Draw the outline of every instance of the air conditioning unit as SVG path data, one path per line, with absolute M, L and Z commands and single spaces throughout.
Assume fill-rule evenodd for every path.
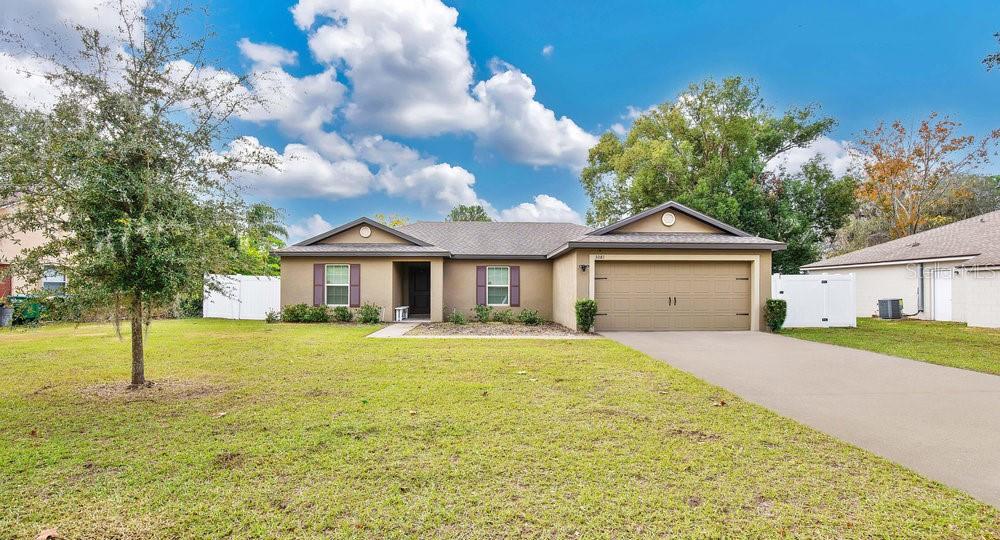
M 879 311 L 879 319 L 902 319 L 902 299 L 895 298 L 893 299 L 881 299 L 878 301 Z

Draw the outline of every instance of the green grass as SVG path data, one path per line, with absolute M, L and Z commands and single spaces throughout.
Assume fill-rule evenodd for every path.
M 872 351 L 947 366 L 1000 375 L 1000 330 L 976 328 L 970 328 L 962 323 L 939 322 L 912 320 L 881 320 L 869 318 L 859 318 L 857 328 L 802 328 L 781 330 L 783 335 L 809 340 Z
M 68 538 L 188 538 L 611 537 L 992 538 L 1000 536 L 1000 514 L 992 508 L 880 458 L 781 417 L 609 340 L 363 340 L 372 327 L 321 325 L 268 325 L 252 322 L 198 320 L 154 322 L 148 343 L 148 377 L 165 383 L 139 395 L 119 391 L 128 377 L 127 340 L 119 342 L 107 325 L 57 326 L 0 334 L 0 538 L 30 538 L 46 527 L 55 527 Z

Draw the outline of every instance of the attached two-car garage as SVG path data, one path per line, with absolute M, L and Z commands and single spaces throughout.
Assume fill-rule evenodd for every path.
M 598 261 L 594 269 L 594 297 L 598 304 L 597 331 L 732 330 L 749 330 L 751 325 L 752 288 L 751 283 L 751 263 L 747 261 Z

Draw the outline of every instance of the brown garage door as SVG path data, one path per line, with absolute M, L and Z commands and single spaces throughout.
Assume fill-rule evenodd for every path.
M 750 264 L 746 262 L 670 262 L 598 261 L 595 270 L 595 298 L 598 304 L 597 330 L 659 331 L 664 330 L 748 330 L 750 326 Z

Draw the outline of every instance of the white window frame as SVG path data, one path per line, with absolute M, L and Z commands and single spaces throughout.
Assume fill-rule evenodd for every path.
M 496 307 L 510 307 L 510 266 L 487 266 L 486 273 L 486 300 L 487 306 Z M 498 269 L 499 267 L 507 270 L 507 285 L 490 285 L 489 282 L 490 269 Z M 506 286 L 507 292 L 506 296 L 507 302 L 503 303 L 490 303 L 490 293 L 489 295 L 490 288 L 502 288 Z
M 67 279 L 64 273 L 61 272 L 58 268 L 52 267 L 46 267 L 43 272 L 41 281 L 43 290 L 57 292 L 64 292 L 67 284 Z M 56 289 L 51 289 L 45 286 L 50 283 L 60 285 L 60 287 Z
M 336 307 L 348 307 L 350 300 L 350 264 L 326 264 L 324 267 L 324 301 L 327 306 Z M 330 295 L 329 296 L 330 287 L 346 287 L 347 293 L 347 302 L 342 304 L 333 304 L 329 303 Z M 331 267 L 347 267 L 347 278 L 345 283 L 329 283 L 329 272 L 326 270 Z

